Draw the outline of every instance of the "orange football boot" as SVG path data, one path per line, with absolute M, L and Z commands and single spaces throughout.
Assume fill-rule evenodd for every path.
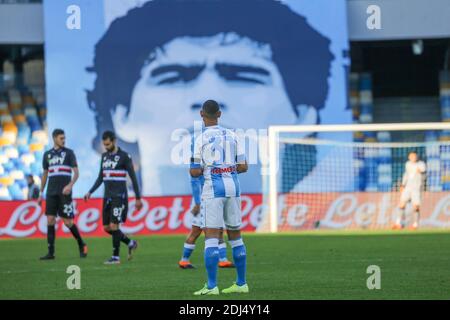
M 223 261 L 218 263 L 219 268 L 234 268 L 235 266 L 232 262 L 227 260 L 228 261 Z
M 192 269 L 196 268 L 188 261 L 185 261 L 181 260 L 178 264 L 180 268 L 185 269 Z

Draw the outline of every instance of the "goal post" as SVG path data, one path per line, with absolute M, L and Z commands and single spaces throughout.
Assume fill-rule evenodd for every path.
M 330 216 L 334 215 L 339 218 L 354 215 L 354 220 L 365 221 L 362 227 L 388 228 L 392 221 L 394 213 L 398 215 L 396 208 L 399 197 L 400 178 L 403 174 L 409 152 L 416 151 L 428 166 L 424 188 L 426 197 L 433 197 L 432 201 L 428 201 L 426 215 L 428 225 L 450 227 L 450 214 L 445 212 L 444 218 L 436 216 L 435 209 L 439 204 L 439 200 L 444 198 L 446 190 L 450 190 L 450 123 L 401 123 L 371 124 L 270 126 L 268 134 L 268 175 L 264 182 L 268 184 L 263 189 L 263 198 L 268 207 L 268 213 L 260 231 L 276 232 L 326 228 L 351 228 L 358 227 L 358 223 L 349 222 L 337 223 L 330 221 Z M 360 209 L 353 199 L 351 205 L 343 203 L 337 204 L 339 197 L 369 200 Z M 380 217 L 380 209 L 374 208 L 376 201 L 384 203 L 385 217 Z M 283 228 L 285 219 L 295 220 L 294 227 Z M 347 207 L 352 205 L 356 208 L 352 214 Z M 378 224 L 367 222 L 371 219 L 379 219 Z M 334 205 L 334 214 L 331 209 Z

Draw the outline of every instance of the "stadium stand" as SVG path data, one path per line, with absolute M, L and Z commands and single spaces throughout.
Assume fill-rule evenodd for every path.
M 32 173 L 36 182 L 40 184 L 40 177 L 42 173 L 41 163 L 45 147 L 48 143 L 48 138 L 45 121 L 46 109 L 43 89 L 34 88 L 21 91 L 14 89 L 9 89 L 4 95 L 0 96 L 0 200 L 25 200 L 28 190 L 25 176 Z

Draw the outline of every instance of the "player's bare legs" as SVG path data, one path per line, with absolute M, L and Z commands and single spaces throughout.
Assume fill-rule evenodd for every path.
M 414 212 L 413 213 L 413 222 L 411 228 L 411 229 L 416 230 L 418 227 L 420 216 L 420 206 L 418 205 L 413 205 Z
M 398 207 L 400 212 L 399 213 L 396 221 L 393 227 L 393 229 L 401 229 L 403 228 L 403 224 L 405 220 L 405 213 L 406 203 L 402 202 L 401 201 Z
M 186 239 L 184 246 L 183 252 L 183 256 L 179 262 L 179 267 L 183 269 L 191 269 L 195 267 L 191 264 L 189 260 L 192 253 L 195 248 L 195 243 L 198 238 L 201 234 L 202 233 L 202 229 L 200 227 L 193 225 L 189 234 Z

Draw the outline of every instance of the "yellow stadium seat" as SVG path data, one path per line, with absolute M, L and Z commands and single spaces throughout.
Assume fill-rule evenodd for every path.
M 13 178 L 8 176 L 9 177 L 0 177 L 0 184 L 3 184 L 5 186 L 9 186 L 13 184 L 14 183 L 14 179 Z
M 18 131 L 18 129 L 14 122 L 10 123 L 12 122 L 8 122 L 3 125 L 3 131 L 8 132 L 12 132 L 17 133 Z
M 30 144 L 30 150 L 31 152 L 40 151 L 44 150 L 44 145 L 40 143 L 34 143 Z
M 12 141 L 6 137 L 2 137 L 4 136 L 0 137 L 0 147 L 7 146 L 12 144 Z

